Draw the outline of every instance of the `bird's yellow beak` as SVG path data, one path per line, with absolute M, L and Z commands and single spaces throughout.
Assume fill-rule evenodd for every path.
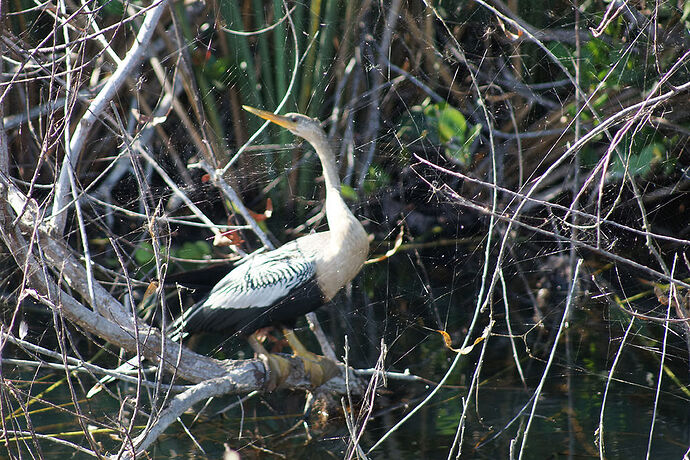
M 278 125 L 287 129 L 293 129 L 298 125 L 287 117 L 275 114 L 271 112 L 266 111 L 254 108 L 249 106 L 243 105 L 243 109 L 258 116 L 262 118 L 270 121 Z

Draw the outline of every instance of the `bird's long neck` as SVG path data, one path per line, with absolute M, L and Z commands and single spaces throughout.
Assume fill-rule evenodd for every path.
M 322 166 L 327 195 L 331 192 L 335 192 L 340 197 L 340 180 L 338 174 L 334 156 L 332 152 L 330 144 L 328 140 L 325 136 L 320 136 L 316 139 L 311 141 L 312 144 L 320 160 Z
M 361 224 L 352 213 L 343 199 L 340 192 L 340 182 L 334 156 L 328 140 L 325 135 L 311 141 L 321 162 L 323 170 L 326 192 L 326 214 L 330 230 L 334 243 L 342 241 L 354 236 L 360 237 L 366 234 Z
M 329 227 L 327 247 L 321 248 L 321 264 L 317 264 L 317 279 L 325 300 L 331 300 L 342 287 L 353 279 L 360 270 L 366 258 L 368 251 L 368 236 L 362 225 L 352 213 L 342 198 L 340 191 L 340 182 L 336 166 L 335 159 L 325 134 L 321 134 L 318 139 L 310 141 L 314 147 L 321 161 L 326 190 L 326 214 Z

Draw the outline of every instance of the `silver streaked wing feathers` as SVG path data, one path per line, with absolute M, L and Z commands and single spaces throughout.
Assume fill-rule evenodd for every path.
M 316 263 L 314 259 L 308 257 L 296 247 L 284 247 L 279 250 L 258 255 L 235 268 L 214 287 L 209 296 L 203 304 L 202 308 L 223 309 L 261 308 L 269 306 L 312 278 L 316 272 Z

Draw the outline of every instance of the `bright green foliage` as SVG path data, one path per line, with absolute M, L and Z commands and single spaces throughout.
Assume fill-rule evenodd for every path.
M 435 118 L 437 121 L 440 140 L 444 143 L 449 142 L 454 137 L 463 136 L 467 129 L 467 125 L 465 117 L 456 109 L 449 106 L 446 102 L 429 106 L 425 108 L 424 112 L 427 118 Z
M 180 248 L 173 252 L 173 255 L 180 258 L 194 260 L 202 260 L 211 255 L 212 251 L 211 245 L 206 241 L 198 240 L 196 241 L 189 241 L 184 243 Z
M 644 75 L 644 66 L 639 65 L 637 55 L 624 52 L 623 43 L 617 48 L 599 39 L 593 39 L 583 44 L 580 55 L 580 85 L 585 91 L 592 90 L 602 83 L 604 88 L 616 88 L 623 86 L 640 84 Z M 552 42 L 547 46 L 553 54 L 558 58 L 571 74 L 575 75 L 575 50 L 573 46 L 558 42 Z M 625 56 L 624 60 L 619 56 Z
M 358 198 L 357 192 L 350 186 L 342 183 L 341 188 L 341 194 L 345 200 L 356 201 Z
M 137 263 L 141 266 L 149 263 L 153 261 L 154 256 L 154 252 L 151 243 L 147 242 L 142 242 L 137 248 L 134 253 L 134 258 Z
M 446 155 L 455 160 L 463 166 L 468 167 L 473 160 L 471 146 L 481 131 L 481 125 L 468 126 L 467 121 L 463 114 L 457 109 L 445 102 L 433 103 L 427 98 L 421 105 L 412 107 L 408 119 L 403 122 L 403 126 L 397 134 L 406 140 L 411 141 L 421 138 L 425 138 L 434 144 L 443 145 Z
M 197 241 L 187 241 L 180 247 L 172 249 L 171 256 L 177 258 L 191 260 L 180 263 L 184 269 L 191 269 L 196 268 L 197 264 L 190 262 L 194 260 L 203 261 L 212 254 L 212 247 L 208 242 L 201 240 Z M 133 256 L 140 269 L 141 272 L 145 272 L 155 267 L 154 253 L 152 244 L 147 241 L 143 241 L 135 250 Z M 163 258 L 167 259 L 168 252 L 166 247 L 160 247 L 160 252 Z
M 616 177 L 622 176 L 625 172 L 626 164 L 628 174 L 632 176 L 643 176 L 650 172 L 652 167 L 666 161 L 666 149 L 663 143 L 659 142 L 654 142 L 642 147 L 639 151 L 634 151 L 622 158 L 620 155 L 615 155 L 610 169 L 611 173 Z M 635 143 L 633 143 L 633 148 L 635 147 Z
M 621 178 L 626 173 L 633 177 L 644 177 L 652 172 L 666 175 L 671 173 L 675 165 L 676 158 L 669 156 L 669 148 L 677 141 L 659 135 L 656 131 L 649 129 L 643 129 L 633 137 L 629 134 L 624 138 L 613 155 L 609 167 L 610 175 L 614 178 Z
M 226 76 L 229 71 L 230 65 L 230 59 L 222 57 L 219 58 L 213 55 L 211 55 L 203 67 L 203 73 L 213 84 L 217 90 L 225 90 L 227 87 L 227 81 Z

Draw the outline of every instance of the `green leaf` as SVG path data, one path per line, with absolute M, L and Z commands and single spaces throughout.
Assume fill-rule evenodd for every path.
M 448 143 L 445 151 L 447 155 L 452 157 L 464 167 L 469 167 L 473 159 L 470 148 L 474 140 L 481 132 L 481 124 L 475 124 L 472 128 L 469 134 L 462 144 L 456 141 L 459 138 L 455 137 L 451 142 Z
M 652 160 L 654 158 L 653 149 L 651 149 L 647 146 L 637 155 L 630 155 L 628 162 L 628 168 L 629 174 L 634 176 L 643 175 L 647 173 L 650 169 Z
M 663 160 L 667 151 L 662 143 L 656 142 L 647 145 L 642 148 L 638 154 L 631 154 L 626 158 L 622 158 L 617 155 L 612 165 L 611 172 L 616 176 L 623 176 L 627 162 L 628 173 L 632 176 L 642 176 L 648 173 L 653 165 Z
M 152 261 L 154 257 L 153 247 L 152 247 L 151 243 L 147 242 L 142 242 L 134 252 L 134 258 L 139 265 L 142 266 Z
M 355 201 L 359 198 L 356 192 L 352 187 L 342 183 L 341 188 L 341 194 L 345 200 Z
M 115 0 L 101 0 L 98 2 L 101 6 L 101 9 L 106 15 L 123 17 L 125 9 L 124 5 L 121 1 Z
M 175 255 L 180 258 L 195 260 L 202 260 L 206 257 L 210 255 L 212 251 L 211 245 L 208 242 L 201 240 L 197 241 L 190 241 L 183 243 L 182 247 L 177 250 Z
M 370 195 L 370 194 L 378 191 L 382 188 L 389 185 L 391 181 L 390 174 L 386 173 L 384 169 L 376 165 L 372 165 L 369 169 L 367 176 L 367 180 L 364 184 L 364 191 L 365 195 Z
M 468 148 L 479 135 L 481 131 L 482 125 L 478 123 L 473 126 L 471 131 L 465 142 L 465 144 Z
M 464 143 L 467 129 L 467 123 L 465 118 L 460 111 L 444 103 L 439 105 L 439 115 L 438 119 L 439 139 L 444 143 L 456 138 L 459 142 Z
M 648 145 L 642 149 L 641 155 L 644 154 L 648 150 L 652 157 L 652 163 L 656 163 L 665 159 L 666 154 L 666 150 L 665 145 L 659 142 L 655 142 Z

